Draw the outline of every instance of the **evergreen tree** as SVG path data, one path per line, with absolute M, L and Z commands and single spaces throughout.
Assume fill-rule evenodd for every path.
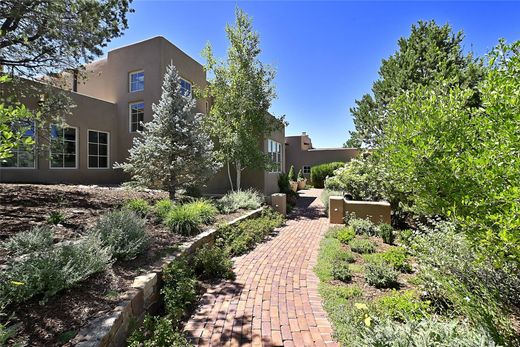
M 175 198 L 176 191 L 180 188 L 185 188 L 203 182 L 220 167 L 213 158 L 213 144 L 208 135 L 202 130 L 202 114 L 195 114 L 194 110 L 196 102 L 190 95 L 184 95 L 181 90 L 180 76 L 172 63 L 167 67 L 162 86 L 162 95 L 159 103 L 152 106 L 154 114 L 152 121 L 144 124 L 141 136 L 134 137 L 133 146 L 130 150 L 130 156 L 126 163 L 118 165 L 126 172 L 130 173 L 134 182 L 139 185 L 167 190 L 171 199 Z
M 400 38 L 398 42 L 399 50 L 387 60 L 383 60 L 379 72 L 380 77 L 373 85 L 371 94 L 365 94 L 360 100 L 356 100 L 356 106 L 349 111 L 353 116 L 356 130 L 350 132 L 350 138 L 344 145 L 350 147 L 377 147 L 382 135 L 386 117 L 388 105 L 397 97 L 407 90 L 412 90 L 419 86 L 425 86 L 430 85 L 436 81 L 444 81 L 452 85 L 474 88 L 481 79 L 483 74 L 480 62 L 475 61 L 471 54 L 464 55 L 461 44 L 463 39 L 463 32 L 453 34 L 452 29 L 449 25 L 439 26 L 433 20 L 427 22 L 419 21 L 416 25 L 412 25 L 411 35 L 407 38 Z M 478 96 L 476 92 L 471 102 L 478 105 Z
M 272 83 L 275 74 L 273 70 L 263 65 L 258 58 L 261 52 L 258 33 L 253 30 L 252 21 L 245 12 L 236 8 L 236 22 L 234 26 L 226 25 L 226 32 L 230 45 L 227 52 L 227 58 L 225 62 L 217 61 L 209 44 L 203 53 L 207 60 L 206 69 L 214 76 L 205 92 L 207 96 L 212 97 L 212 106 L 207 118 L 208 129 L 216 142 L 216 150 L 219 160 L 227 166 L 228 176 L 232 190 L 233 186 L 230 165 L 234 166 L 236 175 L 236 189 L 240 191 L 242 171 L 248 168 L 267 168 L 272 161 L 262 150 L 260 145 L 271 132 L 282 126 L 283 118 L 276 118 L 270 115 L 268 111 L 272 101 L 275 97 L 274 87 Z

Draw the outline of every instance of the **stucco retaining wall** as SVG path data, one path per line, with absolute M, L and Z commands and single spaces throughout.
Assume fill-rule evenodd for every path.
M 163 258 L 155 264 L 149 273 L 136 277 L 132 285 L 132 289 L 125 293 L 121 302 L 112 312 L 103 317 L 96 318 L 80 331 L 76 337 L 71 341 L 73 345 L 81 347 L 116 347 L 125 346 L 127 337 L 129 336 L 130 330 L 135 324 L 142 321 L 146 313 L 152 314 L 157 313 L 161 301 L 160 292 L 162 284 L 162 269 L 180 256 L 194 253 L 197 249 L 206 244 L 211 244 L 215 242 L 217 228 L 209 230 L 197 235 L 195 239 L 180 246 L 179 250 L 172 254 Z M 229 222 L 228 224 L 234 224 L 242 220 L 258 216 L 265 207 L 261 207 Z

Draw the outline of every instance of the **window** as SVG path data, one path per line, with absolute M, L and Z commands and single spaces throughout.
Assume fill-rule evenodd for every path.
M 185 96 L 191 96 L 192 84 L 188 81 L 184 79 L 181 78 L 180 83 L 181 89 L 181 93 Z
M 268 147 L 268 155 L 273 165 L 270 171 L 271 172 L 281 172 L 281 164 L 282 160 L 281 155 L 281 144 L 275 141 L 268 139 L 267 145 Z
M 50 166 L 52 168 L 77 168 L 77 128 L 61 128 L 55 125 L 51 125 Z
M 88 133 L 88 168 L 109 168 L 109 133 L 101 131 L 89 130 Z
M 144 71 L 140 70 L 142 71 L 137 71 L 129 73 L 129 92 L 133 92 L 142 91 L 144 90 Z
M 131 103 L 129 106 L 130 119 L 129 124 L 130 124 L 129 131 L 131 132 L 142 131 L 143 129 L 142 123 L 144 119 L 144 102 L 137 102 L 135 103 Z
M 303 170 L 303 174 L 310 174 L 311 170 L 311 166 L 307 165 L 304 165 L 302 169 Z
M 35 149 L 34 145 L 27 145 L 20 143 L 16 148 L 12 148 L 11 151 L 12 156 L 8 158 L 1 162 L 1 167 L 10 168 L 35 168 Z M 34 123 L 22 123 L 14 126 L 22 127 L 27 129 L 22 137 L 28 137 L 35 138 L 35 130 Z

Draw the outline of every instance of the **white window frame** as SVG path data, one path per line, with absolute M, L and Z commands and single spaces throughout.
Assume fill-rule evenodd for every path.
M 72 170 L 77 169 L 79 168 L 78 164 L 79 160 L 79 128 L 77 127 L 72 126 L 68 126 L 64 128 L 68 128 L 75 129 L 75 166 L 73 167 L 53 167 L 52 164 L 52 146 L 49 147 L 49 169 L 54 170 Z M 50 141 L 52 141 L 52 134 L 50 136 Z M 58 126 L 54 124 L 50 127 L 54 126 Z M 52 128 L 51 127 L 51 131 L 52 133 Z
M 274 169 L 271 168 L 269 171 L 271 173 L 281 173 L 283 168 L 282 167 L 282 150 L 281 143 L 278 142 L 268 138 L 267 143 L 267 153 L 271 160 L 277 167 Z
M 88 169 L 97 170 L 97 169 L 102 170 L 110 169 L 111 168 L 110 155 L 110 132 L 100 130 L 92 129 L 87 129 L 87 167 Z M 91 131 L 99 133 L 103 133 L 107 134 L 107 166 L 105 167 L 90 167 L 90 143 L 91 145 L 89 133 Z M 99 161 L 99 142 L 97 143 L 98 147 L 98 155 L 96 155 L 98 158 L 98 163 Z
M 24 170 L 32 170 L 36 169 L 37 158 L 36 151 L 37 136 L 36 125 L 33 121 L 32 124 L 33 122 L 34 131 L 33 129 L 34 133 L 33 139 L 35 143 L 33 146 L 33 165 L 28 167 L 12 166 L 1 166 L 0 164 L 0 170 L 6 169 L 10 169 L 19 170 L 19 169 Z M 14 152 L 19 152 L 19 147 L 14 148 L 10 150 Z M 17 163 L 19 163 L 19 157 L 17 157 Z
M 302 168 L 302 173 L 305 174 L 310 174 L 311 170 L 311 166 L 309 165 L 303 165 Z M 306 172 L 306 170 L 304 169 L 308 168 L 308 172 Z
M 135 70 L 137 71 L 132 71 L 128 73 L 128 92 L 131 93 L 137 92 L 144 91 L 144 85 L 145 81 L 144 80 L 145 76 L 144 74 L 144 70 Z M 132 90 L 132 76 L 141 73 L 143 74 L 143 84 L 142 89 L 140 89 Z
M 183 92 L 184 97 L 185 96 L 191 98 L 192 96 L 193 87 L 193 83 L 187 79 L 186 79 L 182 77 L 180 77 L 180 80 L 185 82 L 189 84 L 190 86 L 189 94 L 185 95 L 184 94 Z M 181 85 L 181 93 L 183 88 L 182 85 L 181 83 Z
M 136 132 L 140 129 L 136 129 L 136 131 L 132 131 L 132 106 L 135 105 L 139 104 L 143 104 L 143 118 L 142 122 L 144 123 L 144 112 L 145 106 L 144 101 L 135 101 L 137 102 L 133 102 L 129 103 L 128 109 L 129 125 L 129 133 L 138 133 Z M 138 127 L 140 122 L 137 123 Z

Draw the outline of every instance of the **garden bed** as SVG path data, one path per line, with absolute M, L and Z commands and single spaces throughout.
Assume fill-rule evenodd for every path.
M 3 313 L 15 312 L 12 317 L 0 317 L 4 321 L 9 318 L 9 324 L 17 327 L 16 341 L 22 341 L 32 346 L 42 346 L 63 345 L 73 338 L 85 324 L 112 311 L 123 300 L 124 296 L 132 287 L 135 277 L 150 272 L 161 258 L 173 253 L 180 244 L 189 242 L 196 236 L 183 236 L 170 230 L 154 216 L 148 216 L 145 228 L 149 243 L 145 251 L 131 260 L 117 260 L 104 271 L 92 274 L 85 280 L 44 300 L 42 296 L 38 295 L 24 302 L 10 305 Z M 76 241 L 85 237 L 103 214 L 119 208 L 131 199 L 143 199 L 152 203 L 167 197 L 167 193 L 160 191 L 138 191 L 115 187 L 77 186 L 60 185 L 34 185 L 0 184 L 0 235 L 1 241 L 39 225 L 49 225 L 48 219 L 51 212 L 58 210 L 64 219 L 54 227 L 54 245 L 69 241 Z M 230 213 L 215 215 L 213 225 L 233 220 L 247 212 L 241 209 Z M 6 250 L 0 250 L 0 264 L 8 265 Z M 212 225 L 202 225 L 200 231 L 209 230 Z

